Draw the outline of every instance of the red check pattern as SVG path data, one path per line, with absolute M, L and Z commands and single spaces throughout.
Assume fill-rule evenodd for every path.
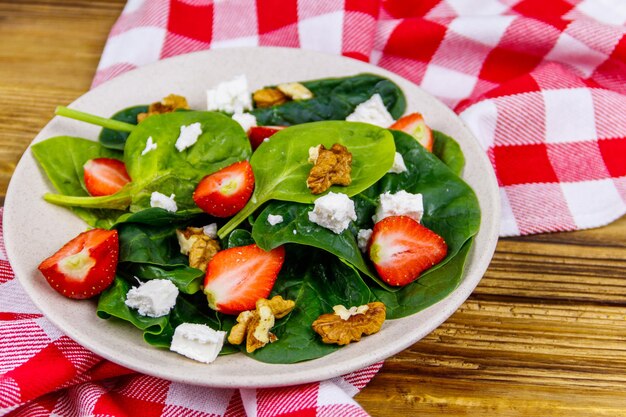
M 421 86 L 457 111 L 482 144 L 493 165 L 499 181 L 503 205 L 502 236 L 581 229 L 605 224 L 626 213 L 626 5 L 620 0 L 328 0 L 129 0 L 122 15 L 113 27 L 94 80 L 94 86 L 134 68 L 167 57 L 199 50 L 241 46 L 283 46 L 323 51 L 367 61 L 397 73 Z M 358 416 L 367 414 L 350 398 L 374 376 L 381 363 L 345 377 L 297 387 L 261 390 L 215 390 L 169 382 L 138 374 L 105 361 L 71 341 L 46 320 L 23 293 L 6 260 L 3 243 L 0 238 L 0 412 L 15 416 L 132 415 L 161 416 Z
M 31 302 L 14 276 L 6 256 L 2 234 L 2 208 L 0 208 L 0 414 L 16 417 L 45 416 L 133 416 L 160 417 L 191 416 L 195 417 L 298 416 L 368 416 L 351 397 L 363 388 L 379 370 L 383 363 L 378 363 L 351 374 L 318 383 L 278 389 L 214 389 L 177 383 L 137 373 L 105 360 L 84 348 L 63 334 L 43 316 Z
M 238 46 L 285 46 L 323 51 L 367 61 L 397 73 L 421 86 L 457 111 L 485 148 L 500 181 L 503 213 L 501 235 L 506 236 L 589 228 L 604 225 L 626 213 L 626 119 L 622 116 L 626 107 L 626 4 L 619 0 L 426 0 L 412 2 L 400 0 L 222 0 L 131 0 L 111 33 L 94 81 L 94 86 L 135 67 L 167 57 L 199 50 Z

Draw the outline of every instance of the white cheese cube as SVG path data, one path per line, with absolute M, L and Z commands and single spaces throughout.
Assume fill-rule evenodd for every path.
M 197 361 L 205 363 L 212 363 L 217 357 L 222 348 L 226 334 L 226 332 L 213 330 L 208 325 L 189 323 L 183 323 L 175 328 L 173 339 L 171 343 L 170 350 Z
M 366 252 L 367 246 L 370 239 L 373 233 L 373 229 L 361 229 L 358 231 L 357 238 L 357 243 L 359 248 L 362 252 Z
M 141 156 L 143 156 L 149 152 L 153 150 L 157 149 L 157 144 L 154 142 L 152 137 L 151 136 L 147 138 L 146 145 L 144 149 L 141 154 Z
M 203 233 L 210 238 L 215 239 L 217 238 L 217 224 L 215 223 L 214 223 L 204 226 L 203 227 Z
M 269 224 L 272 226 L 282 223 L 284 220 L 282 215 L 277 215 L 269 214 L 267 219 Z
M 139 287 L 134 287 L 129 290 L 126 296 L 125 304 L 129 307 L 137 310 L 140 315 L 151 317 L 160 317 L 169 314 L 170 310 L 174 307 L 179 291 L 175 285 L 170 281 L 166 279 L 153 279 L 139 285 Z
M 240 75 L 231 80 L 220 83 L 212 89 L 207 90 L 207 109 L 210 111 L 223 111 L 229 113 L 242 113 L 246 110 L 252 110 L 252 100 L 251 95 L 248 90 L 248 83 L 245 75 Z
M 373 218 L 374 223 L 378 222 L 387 217 L 394 216 L 407 216 L 412 218 L 418 222 L 420 222 L 424 211 L 423 206 L 422 194 L 413 194 L 409 193 L 404 190 L 402 190 L 394 194 L 387 192 L 380 195 L 380 203 Z
M 336 193 L 330 192 L 314 201 L 314 210 L 308 213 L 309 221 L 331 230 L 338 235 L 349 227 L 350 221 L 356 221 L 357 218 L 355 210 L 354 202 L 346 195 L 342 193 Z
M 394 120 L 383 103 L 382 98 L 378 93 L 376 93 L 366 101 L 361 103 L 355 108 L 354 112 L 347 117 L 346 121 L 369 123 L 381 127 L 386 128 L 393 124 Z
M 400 173 L 408 171 L 403 158 L 403 156 L 398 152 L 396 152 L 394 157 L 394 161 L 392 166 L 389 170 L 388 172 L 391 173 Z
M 176 149 L 180 152 L 194 145 L 197 141 L 202 132 L 201 124 L 198 122 L 191 124 L 187 126 L 181 126 L 179 136 L 175 144 Z
M 316 162 L 319 156 L 320 149 L 322 145 L 321 144 L 319 145 L 310 147 L 308 151 L 309 156 L 308 161 L 308 162 L 312 164 L 316 164 Z
M 242 127 L 245 132 L 247 132 L 253 127 L 257 126 L 257 120 L 255 116 L 249 113 L 236 113 L 232 115 L 232 119 L 238 122 Z
M 150 203 L 151 207 L 162 208 L 168 211 L 173 212 L 177 212 L 177 205 L 174 199 L 176 194 L 171 194 L 169 197 L 159 192 L 154 191 L 151 195 Z

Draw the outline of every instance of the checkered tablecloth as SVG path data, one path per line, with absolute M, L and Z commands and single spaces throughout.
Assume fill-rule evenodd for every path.
M 130 0 L 111 32 L 94 81 L 94 86 L 131 69 L 171 56 L 199 50 L 241 46 L 283 46 L 317 50 L 368 61 L 406 77 L 454 108 L 476 136 L 489 156 L 498 177 L 503 207 L 501 236 L 582 229 L 606 224 L 626 213 L 626 1 L 618 0 L 300 0 Z M 380 363 L 347 377 L 304 386 L 264 390 L 215 390 L 168 382 L 132 372 L 105 361 L 74 343 L 45 320 L 22 292 L 7 263 L 0 245 L 0 410 L 17 415 L 78 415 L 351 416 L 367 415 L 350 397 L 366 384 L 379 369 Z

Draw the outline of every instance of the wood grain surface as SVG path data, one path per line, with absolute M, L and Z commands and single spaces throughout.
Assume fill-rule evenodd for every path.
M 626 217 L 606 227 L 585 231 L 501 239 L 494 258 L 484 278 L 472 296 L 449 320 L 427 337 L 410 348 L 387 360 L 382 370 L 355 399 L 373 416 L 626 416 Z M 26 146 L 52 116 L 55 106 L 69 103 L 89 89 L 106 37 L 124 4 L 123 0 L 99 1 L 80 0 L 52 1 L 0 1 L 0 199 L 4 196 L 12 172 Z

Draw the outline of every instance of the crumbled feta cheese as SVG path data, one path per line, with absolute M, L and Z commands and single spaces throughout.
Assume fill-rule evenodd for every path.
M 217 238 L 217 224 L 215 223 L 214 223 L 204 226 L 203 227 L 203 233 L 210 238 L 215 239 Z
M 207 109 L 210 111 L 223 111 L 229 113 L 243 113 L 243 111 L 252 109 L 252 100 L 251 95 L 248 90 L 248 83 L 245 75 L 240 75 L 231 80 L 220 83 L 212 89 L 207 90 Z
M 141 156 L 143 156 L 149 152 L 153 150 L 157 149 L 157 145 L 154 141 L 153 143 L 153 139 L 151 136 L 147 138 L 146 145 L 144 149 L 141 154 Z
M 329 229 L 338 234 L 347 229 L 351 221 L 356 221 L 357 218 L 354 203 L 346 194 L 329 192 L 329 193 L 315 200 L 314 205 L 314 209 L 308 213 L 309 220 L 312 222 Z
M 373 218 L 373 222 L 378 222 L 383 219 L 390 216 L 408 216 L 419 222 L 421 220 L 423 213 L 423 202 L 421 194 L 412 194 L 402 190 L 394 194 L 387 192 L 380 195 L 380 203 Z
M 198 122 L 189 125 L 180 127 L 180 134 L 175 144 L 176 149 L 180 152 L 194 145 L 197 141 L 202 132 L 201 124 Z
M 355 108 L 354 112 L 347 117 L 345 121 L 362 122 L 367 123 L 386 128 L 393 124 L 394 120 L 385 106 L 380 95 L 376 93 L 366 101 L 361 103 Z
M 180 252 L 184 255 L 188 255 L 193 245 L 197 239 L 197 235 L 193 234 L 188 237 L 186 235 L 182 230 L 176 230 L 177 241 L 178 241 L 180 248 Z
M 317 145 L 317 146 L 310 147 L 308 152 L 309 154 L 308 162 L 312 164 L 315 164 L 319 156 L 319 152 L 321 147 L 321 145 Z
M 150 207 L 162 208 L 168 211 L 173 212 L 177 212 L 177 205 L 174 199 L 176 194 L 172 194 L 168 197 L 161 193 L 155 191 L 151 194 L 150 203 Z
M 372 235 L 373 231 L 372 229 L 361 229 L 358 231 L 357 238 L 357 242 L 359 249 L 363 252 L 365 252 L 367 248 L 368 243 Z
M 245 132 L 247 132 L 253 127 L 257 126 L 257 120 L 255 116 L 249 113 L 236 113 L 232 115 L 232 119 L 238 122 L 242 127 Z
M 283 222 L 284 220 L 282 215 L 277 215 L 269 214 L 267 220 L 269 224 L 273 226 L 279 224 Z
M 369 306 L 367 305 L 354 306 L 348 309 L 342 305 L 337 305 L 333 306 L 334 314 L 338 315 L 342 320 L 348 320 L 352 316 L 359 314 L 363 314 L 369 310 Z
M 133 287 L 127 292 L 125 303 L 129 308 L 137 309 L 139 314 L 143 316 L 154 317 L 160 317 L 169 314 L 170 310 L 174 307 L 179 292 L 177 287 L 169 280 L 165 279 L 154 279 L 140 284 L 140 287 Z
M 297 230 L 295 229 L 291 232 L 293 232 L 293 235 L 297 235 Z
M 295 82 L 285 83 L 277 85 L 278 90 L 279 90 L 284 94 L 289 97 L 293 100 L 305 100 L 313 98 L 313 93 L 307 88 L 303 84 Z
M 191 359 L 205 363 L 211 363 L 216 359 L 223 346 L 226 332 L 213 330 L 207 325 L 191 323 L 182 323 L 176 327 L 171 343 L 170 350 L 178 353 Z
M 388 172 L 391 173 L 400 173 L 408 171 L 403 158 L 403 156 L 398 152 L 396 152 L 394 157 L 394 161 L 392 166 L 389 170 Z

